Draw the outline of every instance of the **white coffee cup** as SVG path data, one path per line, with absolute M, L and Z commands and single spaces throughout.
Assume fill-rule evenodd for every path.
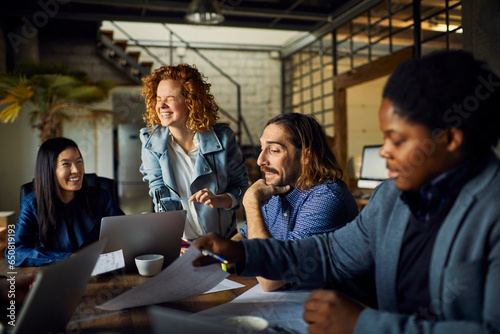
M 153 276 L 161 272 L 164 260 L 164 256 L 160 254 L 146 254 L 148 255 L 143 255 L 135 257 L 135 262 L 138 269 L 140 275 L 147 276 Z

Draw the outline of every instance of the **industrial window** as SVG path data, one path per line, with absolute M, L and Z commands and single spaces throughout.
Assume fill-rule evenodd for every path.
M 327 134 L 333 137 L 333 81 L 334 71 L 332 49 L 332 34 L 328 34 L 291 56 L 286 58 L 283 62 L 284 88 L 283 93 L 284 111 L 300 113 L 315 116 L 324 127 Z
M 368 10 L 345 20 L 332 27 L 331 31 L 315 41 L 283 59 L 283 112 L 296 112 L 315 116 L 325 128 L 328 135 L 333 135 L 333 76 L 355 70 L 358 67 L 406 48 L 413 46 L 418 54 L 424 55 L 436 50 L 462 49 L 461 1 L 451 0 L 423 0 L 419 1 L 397 0 L 386 0 L 382 1 L 374 1 L 374 5 Z

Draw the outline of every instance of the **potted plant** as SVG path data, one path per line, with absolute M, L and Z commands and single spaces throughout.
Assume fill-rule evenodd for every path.
M 61 136 L 61 128 L 63 120 L 70 120 L 75 113 L 81 111 L 87 112 L 97 118 L 112 112 L 108 110 L 91 109 L 91 104 L 105 99 L 108 95 L 109 91 L 115 84 L 108 81 L 90 82 L 85 72 L 79 71 L 74 71 L 63 65 L 53 65 L 31 62 L 19 63 L 13 73 L 6 73 L 0 74 L 0 121 L 4 123 L 14 122 L 21 110 L 31 113 L 31 121 L 32 127 L 39 130 L 40 143 L 50 138 Z

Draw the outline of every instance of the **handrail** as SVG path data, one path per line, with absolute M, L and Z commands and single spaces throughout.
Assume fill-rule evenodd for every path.
M 121 32 L 130 40 L 135 43 L 135 45 L 143 49 L 149 55 L 159 63 L 164 66 L 166 65 L 163 61 L 151 52 L 147 47 L 142 45 L 139 41 L 135 39 L 123 29 L 117 25 L 114 21 L 110 21 L 110 23 L 114 26 Z
M 250 145 L 252 148 L 254 147 L 253 140 L 251 136 L 250 132 L 246 123 L 244 119 L 242 117 L 242 125 L 246 134 L 247 135 L 249 139 Z M 238 122 L 238 120 L 234 118 L 231 114 L 222 108 L 219 107 L 219 111 L 228 118 L 232 121 L 236 123 Z M 237 143 L 241 146 L 241 142 Z
M 102 52 L 99 53 L 109 62 L 117 68 L 123 70 L 124 66 L 128 65 L 137 70 L 137 73 L 143 75 L 150 75 L 144 67 L 139 64 L 131 57 L 119 47 L 111 40 L 102 34 L 100 37 L 100 43 L 116 56 L 125 61 L 126 62 L 120 64 L 115 61 L 111 60 L 112 56 L 106 55 Z M 133 81 L 139 84 L 141 82 L 139 77 L 134 74 L 127 71 L 123 72 Z

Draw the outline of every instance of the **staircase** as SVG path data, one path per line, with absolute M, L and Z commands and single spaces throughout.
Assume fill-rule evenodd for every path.
M 125 75 L 136 84 L 142 84 L 141 77 L 150 75 L 153 64 L 153 62 L 139 62 L 140 52 L 127 52 L 127 40 L 113 40 L 113 31 L 107 30 L 100 30 L 98 38 L 98 54 Z

